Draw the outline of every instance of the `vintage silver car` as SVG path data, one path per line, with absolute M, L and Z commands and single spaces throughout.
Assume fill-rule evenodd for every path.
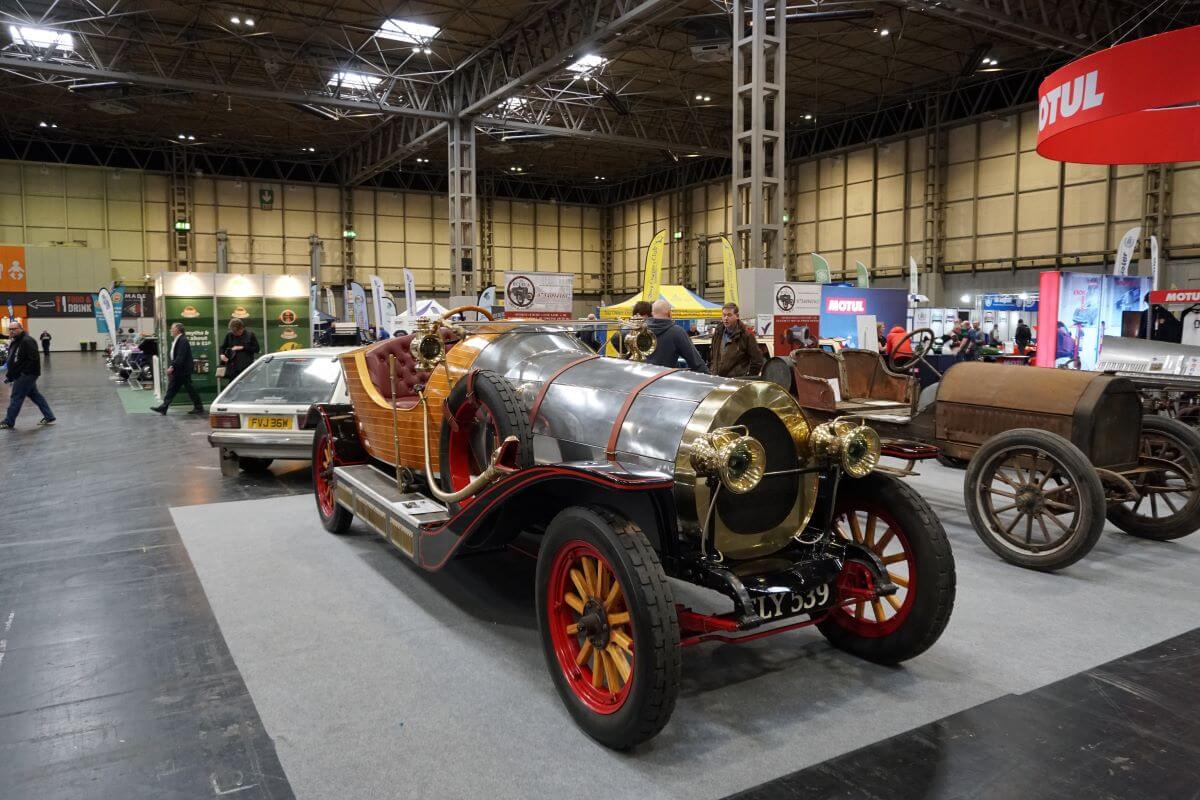
M 901 481 L 874 471 L 880 443 L 872 428 L 838 419 L 816 426 L 784 390 L 770 382 L 733 380 L 598 356 L 578 340 L 571 324 L 503 322 L 473 324 L 433 323 L 412 334 L 342 354 L 350 404 L 321 404 L 313 449 L 313 478 L 317 509 L 325 529 L 342 534 L 356 517 L 426 570 L 439 570 L 454 554 L 504 546 L 522 532 L 541 535 L 534 593 L 547 667 L 569 712 L 584 731 L 605 745 L 625 749 L 653 737 L 668 722 L 680 687 L 681 647 L 711 640 L 739 642 L 814 624 L 834 645 L 872 661 L 893 664 L 920 654 L 937 640 L 950 616 L 955 590 L 954 562 L 943 528 L 924 501 Z M 731 610 L 697 611 L 677 603 L 668 577 L 711 589 L 727 597 Z M 651 345 L 644 330 L 629 333 L 635 354 Z

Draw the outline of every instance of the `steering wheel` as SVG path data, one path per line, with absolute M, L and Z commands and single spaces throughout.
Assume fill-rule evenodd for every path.
M 471 312 L 483 315 L 489 321 L 494 321 L 494 317 L 490 311 L 482 307 L 474 305 L 464 305 L 446 311 L 439 319 L 444 321 L 456 314 Z
M 887 356 L 886 366 L 890 371 L 899 372 L 917 367 L 922 364 L 941 378 L 943 374 L 935 368 L 926 360 L 926 356 L 931 352 L 935 336 L 933 331 L 927 327 L 910 331 L 899 341 Z M 903 346 L 916 338 L 916 345 L 910 345 L 913 354 L 901 366 L 897 361 L 897 356 L 908 355 L 900 352 Z

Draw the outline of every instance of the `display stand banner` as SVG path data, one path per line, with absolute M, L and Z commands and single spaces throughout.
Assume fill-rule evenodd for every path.
M 507 272 L 505 276 L 505 318 L 572 319 L 573 275 L 561 273 Z
M 259 339 L 261 344 L 264 340 L 265 334 L 263 297 L 218 297 L 216 301 L 217 305 L 216 318 L 217 322 L 216 326 L 217 344 L 223 341 L 230 321 L 235 318 L 240 319 L 245 326 L 246 330 L 254 333 Z
M 735 253 L 732 244 L 726 236 L 720 236 L 723 269 L 724 303 L 740 304 Z
M 1037 151 L 1043 157 L 1059 161 L 1100 164 L 1146 164 L 1200 160 L 1200 64 L 1200 26 L 1193 26 L 1121 44 L 1079 59 L 1050 74 L 1039 87 Z
M 885 335 L 893 326 L 906 326 L 908 313 L 908 293 L 903 289 L 877 288 L 861 288 L 854 286 L 821 286 L 820 323 L 821 335 L 826 338 L 840 338 L 846 347 L 866 347 L 871 339 L 877 340 L 873 331 L 866 341 L 860 338 L 856 318 L 863 315 L 873 315 L 878 322 L 883 323 Z
M 809 283 L 785 282 L 775 284 L 773 307 L 774 352 L 776 356 L 786 355 L 796 349 L 817 347 L 820 339 L 820 317 L 821 285 Z
M 644 271 L 642 297 L 652 303 L 659 299 L 661 283 L 661 275 L 668 233 L 664 230 L 660 230 L 653 238 L 647 250 Z
M 118 341 L 117 335 L 119 322 L 115 316 L 115 306 L 123 305 L 123 296 L 119 294 L 114 298 L 107 288 L 101 288 L 97 294 L 97 300 L 96 305 L 99 312 L 98 316 L 102 317 L 105 327 L 105 331 L 110 335 L 114 355 L 117 349 Z
M 828 262 L 824 257 L 814 251 L 811 255 L 813 265 L 814 281 L 819 284 L 829 284 L 831 281 L 831 275 Z
M 1141 226 L 1135 226 L 1126 232 L 1120 241 L 1114 265 L 1114 275 L 1123 276 L 1128 275 L 1134 252 L 1140 238 Z
M 266 328 L 267 332 L 265 351 L 276 352 L 311 347 L 309 321 L 308 297 L 297 298 L 266 298 L 265 304 Z
M 165 340 L 169 345 L 171 325 L 177 322 L 184 324 L 186 336 L 191 347 L 194 364 L 193 385 L 198 392 L 215 394 L 217 390 L 216 374 L 215 369 L 218 362 L 214 334 L 214 297 L 171 297 L 164 297 L 164 326 L 167 333 Z

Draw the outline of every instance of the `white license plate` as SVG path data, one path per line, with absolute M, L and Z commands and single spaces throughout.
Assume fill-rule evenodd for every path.
M 832 588 L 827 584 L 803 594 L 799 594 L 788 591 L 779 592 L 768 595 L 760 595 L 754 598 L 754 607 L 764 622 L 811 612 L 828 606 L 832 598 Z
M 293 428 L 293 418 L 281 416 L 251 416 L 247 418 L 246 428 L 251 429 L 284 430 L 289 430 Z

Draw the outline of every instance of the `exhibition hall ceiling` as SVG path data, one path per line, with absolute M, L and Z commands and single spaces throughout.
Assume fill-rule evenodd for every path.
M 356 183 L 390 170 L 444 174 L 447 156 L 443 123 L 455 108 L 469 108 L 477 124 L 479 169 L 521 179 L 554 178 L 597 184 L 728 152 L 731 121 L 730 3 L 708 0 L 622 2 L 463 0 L 456 2 L 123 2 L 119 0 L 10 1 L 0 6 L 0 134 L 10 142 L 100 143 L 325 164 L 340 178 Z M 1198 10 L 1180 0 L 1146 4 L 1137 0 L 949 0 L 873 2 L 788 2 L 787 7 L 787 126 L 794 137 L 888 106 L 924 104 L 930 98 L 1036 72 L 1115 41 L 1197 22 Z

